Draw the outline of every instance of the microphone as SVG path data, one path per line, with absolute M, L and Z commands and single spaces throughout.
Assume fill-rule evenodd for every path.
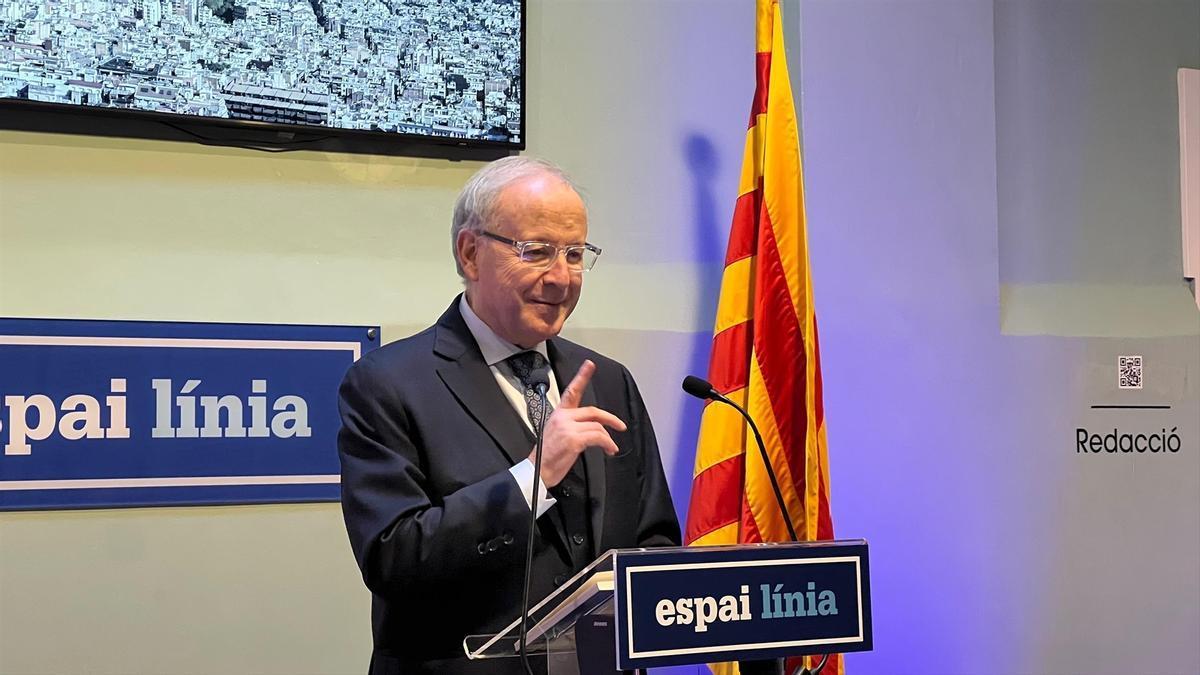
M 544 404 L 549 386 L 549 365 L 544 365 L 531 371 L 529 377 L 531 383 L 533 387 L 543 399 Z M 536 434 L 540 435 L 540 430 L 535 430 Z
M 697 398 L 722 402 L 734 408 L 741 414 L 751 427 L 775 495 L 778 507 L 788 531 L 791 541 L 799 541 L 785 503 L 774 471 L 758 428 L 753 419 L 742 407 L 720 393 L 706 380 L 689 374 L 683 379 L 682 388 L 686 393 Z
M 526 555 L 523 578 L 522 613 L 521 612 L 519 649 L 521 662 L 528 675 L 534 675 L 528 659 L 527 643 L 533 547 L 536 525 L 539 493 L 540 475 L 543 453 L 543 434 L 546 411 L 549 406 L 547 395 L 549 384 L 549 365 L 544 365 L 531 371 L 529 375 L 529 382 L 538 394 L 542 402 L 540 419 L 536 420 L 534 430 L 536 440 L 534 466 L 534 470 Z
M 701 399 L 712 400 L 726 400 L 708 381 L 693 375 L 689 375 L 684 378 L 682 385 L 683 390 L 690 395 Z
M 790 516 L 787 510 L 772 466 L 769 460 L 761 435 L 751 416 L 741 407 L 717 391 L 708 381 L 696 376 L 687 375 L 682 382 L 682 389 L 688 394 L 699 399 L 719 401 L 735 408 L 751 426 L 773 489 L 779 510 L 783 518 L 792 541 L 798 541 Z M 743 668 L 742 672 L 750 672 L 751 667 L 763 667 L 773 670 L 779 668 L 778 662 L 772 661 L 762 662 L 740 662 Z M 825 655 L 819 666 L 810 671 L 806 669 L 798 670 L 798 675 L 820 674 L 829 655 Z

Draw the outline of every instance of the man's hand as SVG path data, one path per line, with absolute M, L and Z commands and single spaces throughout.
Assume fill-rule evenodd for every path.
M 621 431 L 626 429 L 625 423 L 613 414 L 596 407 L 579 407 L 582 394 L 595 371 L 596 367 L 592 361 L 586 360 L 562 394 L 560 403 L 546 421 L 543 436 L 543 455 L 540 478 L 547 488 L 557 485 L 565 476 L 585 448 L 593 446 L 600 447 L 609 456 L 617 454 L 618 449 L 605 427 Z M 534 461 L 536 453 L 530 453 L 529 460 Z

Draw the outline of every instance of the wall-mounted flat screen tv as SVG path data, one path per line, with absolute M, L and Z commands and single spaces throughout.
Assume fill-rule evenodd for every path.
M 524 148 L 524 0 L 0 0 L 0 101 L 6 109 L 100 112 L 166 124 L 202 121 L 245 129 L 295 130 L 422 142 L 518 149 Z

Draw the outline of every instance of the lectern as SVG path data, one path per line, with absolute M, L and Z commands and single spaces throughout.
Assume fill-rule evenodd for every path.
M 608 551 L 531 609 L 527 645 L 528 658 L 546 660 L 550 675 L 610 675 L 653 667 L 710 662 L 769 659 L 796 655 L 864 651 L 872 649 L 868 548 L 864 540 L 684 548 L 628 549 Z M 467 636 L 463 648 L 470 659 L 518 658 L 520 642 L 520 617 L 498 634 Z

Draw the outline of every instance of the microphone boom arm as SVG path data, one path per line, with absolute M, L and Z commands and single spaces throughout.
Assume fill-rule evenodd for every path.
M 786 505 L 763 440 L 759 430 L 753 419 L 746 410 L 730 399 L 714 390 L 715 400 L 728 404 L 737 410 L 748 423 L 752 430 L 763 461 L 781 514 L 784 520 L 791 541 L 799 541 Z
M 688 375 L 683 379 L 682 386 L 685 393 L 701 399 L 719 401 L 736 409 L 751 427 L 758 447 L 782 517 L 787 528 L 791 541 L 799 542 L 793 524 L 760 432 L 752 417 L 747 411 L 715 389 L 710 382 L 693 375 Z

